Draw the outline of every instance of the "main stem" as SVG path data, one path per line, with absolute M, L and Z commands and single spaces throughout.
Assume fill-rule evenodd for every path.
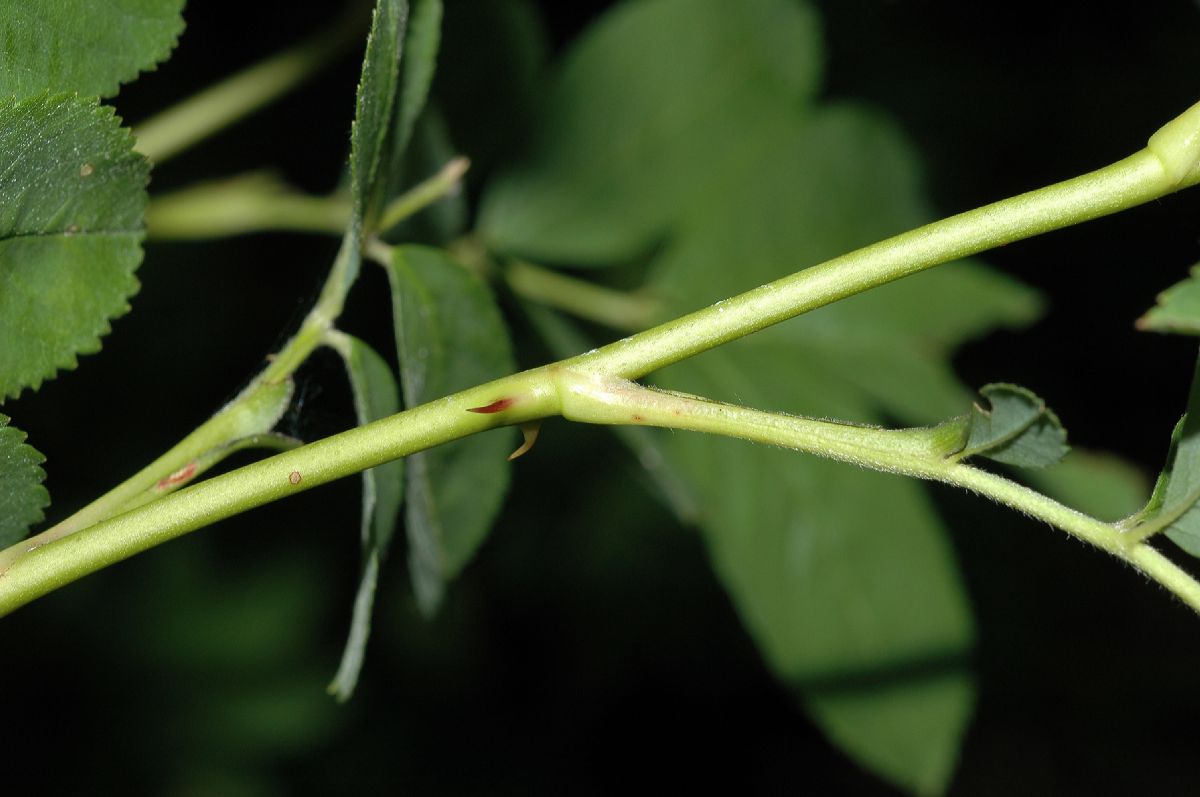
M 282 454 L 197 485 L 41 546 L 35 537 L 0 553 L 0 615 L 63 584 L 186 532 L 303 489 L 495 426 L 527 422 L 562 411 L 556 374 L 566 372 L 631 379 L 816 308 L 907 275 L 990 248 L 1129 208 L 1200 182 L 1200 107 L 1199 103 L 1158 131 L 1144 150 L 1103 169 L 943 220 L 832 260 L 562 363 L 508 377 Z M 1160 556 L 1143 548 L 1126 560 L 1157 569 L 1169 581 Z M 502 398 L 513 399 L 508 409 L 487 417 L 465 411 Z M 1013 505 L 1025 510 L 1036 502 L 1032 493 L 1006 492 Z M 986 491 L 985 479 L 962 476 L 961 486 Z M 305 328 L 297 337 L 307 341 L 321 330 Z M 290 360 L 275 361 L 267 371 L 283 370 Z M 317 326 L 333 319 L 309 316 Z M 1109 551 L 1100 535 L 1092 542 Z

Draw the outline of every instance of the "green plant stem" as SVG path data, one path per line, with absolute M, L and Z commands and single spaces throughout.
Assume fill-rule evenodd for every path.
M 508 424 L 556 414 L 558 399 L 549 381 L 540 377 L 541 371 L 507 377 L 295 449 L 212 478 L 43 546 L 34 537 L 0 553 L 0 616 L 33 599 L 110 564 L 221 519 L 383 463 L 458 438 Z M 513 406 L 501 416 L 467 411 L 505 397 L 517 397 Z
M 571 360 L 570 365 L 633 379 L 814 309 L 929 268 L 1019 240 L 1121 211 L 1195 184 L 1200 176 L 1192 175 L 1189 182 L 1176 182 L 1158 154 L 1145 150 L 1097 171 L 938 221 L 817 265 L 599 349 L 593 354 Z M 1196 155 L 1200 158 L 1200 141 L 1195 142 Z
M 148 466 L 66 519 L 6 551 L 0 551 L 0 573 L 24 546 L 43 546 L 171 492 L 195 478 L 246 441 L 257 440 L 277 449 L 278 437 L 267 434 L 287 408 L 291 395 L 291 375 L 318 347 L 327 343 L 358 267 L 357 229 L 345 234 L 343 244 L 318 299 L 295 334 L 279 352 L 272 356 L 266 368 L 231 402 Z M 454 189 L 465 168 L 465 163 L 446 169 L 401 197 L 419 196 L 403 203 L 412 214 Z M 228 191 L 237 194 L 262 183 L 262 176 L 236 177 Z M 446 174 L 456 175 L 452 181 L 444 179 Z M 429 190 L 430 183 L 437 185 L 438 191 Z M 220 205 L 221 198 L 209 199 Z M 222 187 L 213 193 L 226 193 Z
M 393 228 L 426 207 L 452 194 L 460 189 L 461 181 L 469 168 L 470 162 L 467 158 L 459 156 L 450 160 L 434 175 L 421 182 L 390 202 L 381 213 L 377 227 L 380 235 L 385 234 Z
M 360 12 L 344 16 L 332 29 L 262 61 L 212 86 L 135 126 L 136 149 L 152 161 L 159 164 L 279 98 L 308 80 L 344 49 L 357 41 L 363 28 L 364 18 Z
M 340 235 L 345 230 L 351 211 L 349 198 L 342 193 L 321 197 L 300 192 L 269 174 L 256 172 L 223 179 L 207 181 L 170 193 L 153 197 L 147 208 L 146 217 L 147 236 L 152 239 L 196 239 L 226 236 L 268 230 L 285 230 Z
M 891 430 L 764 412 L 678 393 L 651 389 L 623 379 L 560 369 L 556 372 L 563 418 L 587 423 L 653 426 L 714 434 L 794 449 L 880 471 L 951 484 L 969 490 L 1048 523 L 1128 563 L 1160 584 L 1200 613 L 1200 583 L 1135 535 L 1069 508 L 1029 488 L 998 475 L 966 465 L 949 456 L 961 441 L 957 428 L 948 427 Z
M 631 379 L 820 306 L 923 269 L 995 246 L 1111 213 L 1200 182 L 1200 107 L 1199 103 L 1156 133 L 1147 149 L 1101 170 L 944 220 L 841 257 L 589 353 L 455 394 L 366 426 L 276 456 L 194 486 L 40 546 L 36 537 L 0 552 L 0 613 L 5 613 L 65 583 L 173 537 L 302 489 L 495 426 L 528 422 L 564 411 L 562 374 Z M 930 471 L 930 441 L 906 432 L 887 433 L 887 458 L 863 444 L 863 428 L 838 424 L 811 449 L 816 453 L 923 478 L 934 478 L 971 489 L 1042 518 L 1134 564 L 1197 608 L 1200 592 L 1190 578 L 1144 544 L 1124 541 L 1116 529 L 1082 516 L 1026 488 L 963 465 L 940 465 L 947 470 Z M 341 308 L 347 285 L 334 278 L 358 266 L 357 231 L 351 231 L 320 300 L 298 334 L 258 378 L 259 384 L 277 384 L 322 340 Z M 510 408 L 489 416 L 464 411 L 503 398 L 514 400 Z M 775 443 L 797 447 L 804 441 L 767 424 Z M 566 412 L 585 420 L 577 407 Z
M 505 281 L 517 295 L 614 329 L 632 332 L 644 329 L 662 314 L 659 303 L 647 296 L 615 290 L 543 268 L 524 261 L 517 260 L 510 263 L 503 271 Z

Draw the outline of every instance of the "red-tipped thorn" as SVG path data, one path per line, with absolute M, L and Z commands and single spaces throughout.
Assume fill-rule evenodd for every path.
M 483 406 L 470 408 L 466 411 L 483 414 L 492 414 L 500 412 L 507 409 L 512 406 L 515 402 L 514 398 L 509 397 L 496 400 L 489 404 Z

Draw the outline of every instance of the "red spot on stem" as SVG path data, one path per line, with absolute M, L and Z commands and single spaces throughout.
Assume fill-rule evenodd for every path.
M 496 400 L 485 406 L 470 408 L 466 411 L 483 414 L 491 414 L 500 412 L 507 409 L 512 406 L 515 402 L 514 398 L 509 397 Z
M 195 475 L 197 468 L 196 462 L 192 462 L 168 476 L 160 480 L 157 484 L 157 489 L 161 491 L 177 486 L 189 480 Z

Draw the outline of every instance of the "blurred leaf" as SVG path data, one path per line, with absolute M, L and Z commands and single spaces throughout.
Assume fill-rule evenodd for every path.
M 967 663 L 973 641 L 972 619 L 950 548 L 932 506 L 918 483 L 772 449 L 698 435 L 674 434 L 662 440 L 669 465 L 682 475 L 699 501 L 700 520 L 716 569 L 769 664 L 782 680 L 797 687 L 823 729 L 848 753 L 900 786 L 923 793 L 941 791 L 954 768 L 958 745 L 972 709 L 973 689 Z M 667 386 L 705 395 L 736 394 L 739 401 L 752 406 L 785 406 L 825 415 L 835 412 L 869 415 L 869 398 L 850 386 L 827 380 L 797 380 L 791 367 L 782 368 L 779 350 L 742 345 L 737 353 L 719 350 L 670 369 L 664 376 Z
M 1190 271 L 1189 278 L 1169 288 L 1157 297 L 1156 305 L 1137 321 L 1138 329 L 1160 332 L 1200 335 L 1200 266 L 1194 266 Z
M 706 196 L 728 167 L 737 168 L 738 158 L 728 156 L 729 142 L 756 138 L 754 114 L 783 95 L 795 110 L 816 93 L 821 56 L 816 16 L 807 5 L 778 0 L 659 0 L 619 5 L 577 40 L 545 98 L 540 123 L 529 138 L 524 160 L 487 188 L 481 206 L 479 227 L 491 248 L 537 260 L 601 266 L 629 259 L 645 251 L 664 235 L 669 220 L 696 198 Z
M 132 151 L 133 137 L 119 125 L 111 109 L 70 95 L 41 96 L 23 100 L 0 100 L 0 195 L 6 198 L 0 206 L 0 372 L 0 400 L 17 395 L 24 387 L 36 388 L 59 369 L 76 367 L 76 355 L 99 351 L 101 335 L 108 333 L 110 320 L 129 311 L 128 300 L 139 288 L 134 273 L 141 260 L 142 223 L 148 167 L 144 158 Z
M 983 386 L 979 392 L 989 403 L 988 410 L 975 403 L 969 416 L 950 422 L 961 425 L 965 440 L 964 447 L 957 453 L 959 458 L 980 456 L 1003 463 L 1023 467 L 1043 467 L 1057 463 L 1067 454 L 1066 431 L 1056 416 L 1035 393 L 1015 385 L 999 383 Z
M 1022 471 L 1021 478 L 1029 481 L 1039 490 L 1078 511 L 1109 522 L 1130 516 L 1144 505 L 1148 491 L 1147 479 L 1140 469 L 1113 455 L 1072 448 L 1063 461 L 1049 468 Z
M 447 6 L 440 63 L 434 85 L 434 92 L 455 136 L 455 143 L 472 161 L 472 174 L 477 176 L 488 173 L 498 157 L 524 141 L 540 90 L 540 80 L 549 47 L 537 10 L 531 0 L 491 0 L 486 3 L 451 3 Z
M 441 0 L 416 0 L 409 26 L 403 62 L 402 87 L 392 138 L 393 159 L 401 156 L 407 147 L 415 124 L 426 104 L 435 69 L 440 40 L 443 8 Z
M 403 460 L 395 460 L 363 472 L 361 536 L 363 548 L 363 567 L 348 638 L 341 662 L 329 690 L 344 702 L 352 695 L 360 672 L 369 635 L 378 573 L 393 536 L 403 495 Z M 399 391 L 390 367 L 369 345 L 349 335 L 338 335 L 332 345 L 342 357 L 349 377 L 358 424 L 362 425 L 400 411 Z
M 0 0 L 0 96 L 28 97 L 45 91 L 107 96 L 116 95 L 120 84 L 134 79 L 140 71 L 150 69 L 168 57 L 185 25 L 181 13 L 185 0 L 139 0 L 133 3 L 98 3 L 91 0 L 59 0 L 43 2 L 24 0 Z
M 671 315 L 682 314 L 930 220 L 915 157 L 884 117 L 849 105 L 812 106 L 821 54 L 809 7 L 781 0 L 732 3 L 649 0 L 608 13 L 569 55 L 550 94 L 527 158 L 485 192 L 480 224 L 489 247 L 566 264 L 611 265 L 647 252 L 658 243 L 651 286 Z M 885 777 L 911 791 L 938 792 L 948 783 L 974 698 L 967 664 L 974 634 L 966 597 L 942 528 L 918 484 L 763 448 L 675 433 L 660 437 L 666 467 L 681 475 L 695 497 L 715 567 L 776 674 L 796 686 L 826 732 L 845 750 Z M 757 407 L 873 423 L 894 420 L 920 426 L 957 413 L 971 401 L 946 361 L 956 345 L 999 324 L 1020 325 L 1036 317 L 1040 303 L 1031 290 L 977 265 L 961 262 L 861 294 L 667 369 L 660 380 L 669 387 Z
M 411 141 L 399 163 L 391 171 L 384 200 L 391 201 L 419 182 L 439 172 L 458 154 L 437 108 L 432 106 L 427 108 L 417 122 Z M 388 242 L 403 243 L 427 243 L 433 245 L 444 245 L 463 235 L 467 228 L 468 207 L 465 194 L 460 190 L 454 190 L 387 231 L 383 236 Z
M 441 250 L 415 246 L 396 248 L 389 267 L 403 397 L 406 407 L 413 407 L 515 371 L 507 329 L 488 289 L 481 281 Z M 486 536 L 507 490 L 509 478 L 507 455 L 512 449 L 512 430 L 495 431 L 468 438 L 410 456 L 406 468 L 406 522 L 409 545 L 409 564 L 419 605 L 426 614 L 433 614 L 442 598 L 446 583 L 463 568 Z
M 698 449 L 716 442 L 673 435 L 667 442 L 668 462 L 685 474 L 699 502 L 715 566 L 777 674 L 796 685 L 824 729 L 843 749 L 885 777 L 914 792 L 937 793 L 948 783 L 973 702 L 968 660 L 973 629 L 966 597 L 940 523 L 917 484 L 748 447 L 734 459 L 726 442 L 706 460 Z M 970 400 L 945 360 L 956 344 L 996 324 L 1021 324 L 1036 316 L 1038 301 L 1028 289 L 973 264 L 959 263 L 853 297 L 668 369 L 662 379 L 670 387 L 766 409 L 879 423 L 891 418 L 916 426 L 960 411 Z M 913 156 L 890 125 L 876 115 L 845 106 L 815 110 L 807 119 L 793 113 L 782 100 L 754 117 L 766 129 L 754 140 L 771 144 L 744 161 L 740 175 L 711 192 L 707 208 L 697 203 L 657 262 L 654 288 L 673 314 L 690 310 L 826 258 L 923 223 L 931 216 L 922 199 Z M 812 560 L 798 551 L 815 551 L 823 556 Z
M 40 466 L 45 458 L 37 451 L 25 443 L 26 434 L 9 424 L 10 418 L 0 413 L 0 549 L 6 548 L 24 538 L 31 524 L 42 521 L 44 508 L 50 504 L 49 494 L 42 483 L 46 475 Z

